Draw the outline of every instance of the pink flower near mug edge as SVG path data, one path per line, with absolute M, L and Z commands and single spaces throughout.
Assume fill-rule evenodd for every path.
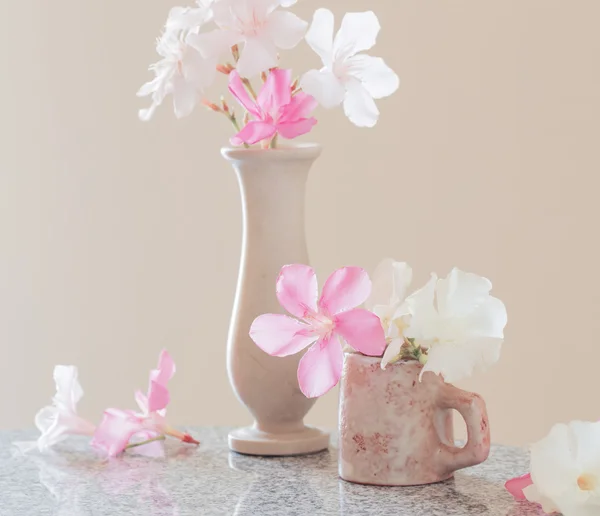
M 295 354 L 311 346 L 300 361 L 298 368 L 298 379 L 300 388 L 304 395 L 310 398 L 321 396 L 337 385 L 341 377 L 343 362 L 342 340 L 361 353 L 370 356 L 380 356 L 384 351 L 386 344 L 384 331 L 379 318 L 369 311 L 358 308 L 368 297 L 371 291 L 371 282 L 366 271 L 358 267 L 344 267 L 334 272 L 327 280 L 319 299 L 317 278 L 313 269 L 309 266 L 296 264 L 283 267 L 277 280 L 276 292 L 280 305 L 297 318 L 281 314 L 265 314 L 256 318 L 250 329 L 250 337 L 264 351 L 272 356 L 283 357 Z
M 517 500 L 526 500 L 523 490 L 527 487 L 533 484 L 530 473 L 509 480 L 505 483 L 505 487 L 512 496 Z
M 230 140 L 233 145 L 247 144 L 252 145 L 264 140 L 269 140 L 278 134 L 287 139 L 293 139 L 311 131 L 317 120 L 309 116 L 319 103 L 312 97 L 302 91 L 292 96 L 292 81 L 291 70 L 275 69 L 270 72 L 256 100 L 252 99 L 246 90 L 239 73 L 235 70 L 230 73 L 229 84 L 229 89 L 232 94 L 252 117 L 252 118 L 238 134 Z

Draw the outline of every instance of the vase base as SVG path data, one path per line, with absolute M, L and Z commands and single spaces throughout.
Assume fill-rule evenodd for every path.
M 300 431 L 291 433 L 279 434 L 263 432 L 253 427 L 247 427 L 234 430 L 229 433 L 228 440 L 230 450 L 243 454 L 261 456 L 286 456 L 310 454 L 326 450 L 329 446 L 329 433 L 313 427 L 306 427 Z

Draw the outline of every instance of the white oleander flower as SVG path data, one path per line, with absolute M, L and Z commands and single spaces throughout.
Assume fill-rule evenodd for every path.
M 527 500 L 541 504 L 545 513 L 561 512 L 565 516 L 596 516 L 600 514 L 600 422 L 590 422 L 574 421 L 568 424 L 558 424 L 553 427 L 548 436 L 531 447 L 531 485 L 522 490 Z
M 212 5 L 213 19 L 219 29 L 209 32 L 188 35 L 187 41 L 207 59 L 217 59 L 236 45 L 243 44 L 236 70 L 242 78 L 251 78 L 278 65 L 277 49 L 293 49 L 305 35 L 308 24 L 291 12 L 280 9 L 294 4 L 295 0 L 219 0 Z
M 463 272 L 454 268 L 446 279 L 438 279 L 434 273 L 427 285 L 407 298 L 411 318 L 409 327 L 403 332 L 407 338 L 415 339 L 416 344 L 428 348 L 428 360 L 422 372 L 430 371 L 443 376 L 446 382 L 452 383 L 471 375 L 476 371 L 484 370 L 498 360 L 504 336 L 503 331 L 507 321 L 506 309 L 503 303 L 489 294 L 493 284 L 488 279 L 472 274 Z
M 379 264 L 373 275 L 373 287 L 371 295 L 365 304 L 366 308 L 376 314 L 380 319 L 385 332 L 388 343 L 381 362 L 381 366 L 384 370 L 388 364 L 396 362 L 400 357 L 402 347 L 404 343 L 404 330 L 407 326 L 409 313 L 408 306 L 406 302 L 407 291 L 412 281 L 412 270 L 408 264 L 390 259 L 386 259 Z
M 320 9 L 315 12 L 313 22 L 306 36 L 306 41 L 322 60 L 323 68 L 307 72 L 302 78 L 300 84 L 303 90 L 314 97 L 320 104 L 329 109 L 343 104 L 345 113 L 352 123 L 360 127 L 372 127 L 378 122 L 379 112 L 374 100 L 390 96 L 399 88 L 399 78 L 387 65 L 383 59 L 359 53 L 374 47 L 380 28 L 378 17 L 372 12 L 346 14 L 342 22 L 341 27 L 334 40 L 334 15 L 329 9 Z

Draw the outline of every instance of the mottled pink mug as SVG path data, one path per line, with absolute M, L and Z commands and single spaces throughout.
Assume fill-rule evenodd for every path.
M 380 368 L 381 359 L 353 353 L 345 354 L 340 394 L 339 417 L 339 475 L 344 480 L 364 484 L 399 486 L 419 485 L 438 482 L 451 478 L 456 470 L 479 464 L 488 458 L 490 447 L 490 434 L 485 403 L 479 395 L 466 392 L 444 382 L 438 375 L 428 372 L 419 381 L 422 365 L 413 361 L 404 361 L 388 365 L 385 371 Z M 469 439 L 463 448 L 454 446 L 453 409 L 457 410 L 465 420 Z

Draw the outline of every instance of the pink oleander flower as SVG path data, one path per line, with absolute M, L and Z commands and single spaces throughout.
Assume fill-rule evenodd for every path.
M 94 435 L 92 446 L 112 457 L 116 456 L 129 447 L 136 446 L 146 443 L 141 450 L 146 454 L 154 456 L 163 454 L 162 443 L 158 442 L 168 434 L 188 443 L 199 444 L 192 437 L 169 427 L 166 421 L 166 408 L 170 400 L 167 384 L 175 372 L 175 365 L 169 353 L 165 349 L 160 355 L 157 369 L 151 371 L 147 395 L 138 390 L 135 396 L 140 412 L 110 408 L 104 412 L 104 416 Z
M 56 386 L 56 393 L 52 400 L 52 405 L 41 409 L 35 417 L 35 423 L 41 434 L 36 443 L 39 452 L 46 452 L 53 446 L 64 439 L 69 435 L 93 435 L 95 428 L 93 424 L 77 415 L 76 406 L 83 396 L 83 391 L 78 380 L 78 369 L 74 366 L 57 365 L 54 369 L 54 379 Z
M 505 483 L 505 487 L 514 498 L 519 501 L 526 500 L 526 497 L 523 491 L 525 489 L 533 484 L 530 473 L 509 480 Z
M 245 108 L 252 118 L 240 132 L 230 140 L 233 145 L 240 145 L 244 144 L 252 145 L 264 140 L 270 140 L 277 134 L 286 139 L 293 139 L 309 132 L 317 122 L 315 118 L 309 116 L 318 104 L 313 97 L 302 92 L 292 95 L 292 81 L 291 70 L 275 69 L 270 72 L 256 100 L 252 99 L 246 90 L 238 72 L 234 70 L 229 74 L 229 90 L 243 107 Z
M 371 282 L 366 271 L 357 267 L 345 267 L 334 272 L 328 279 L 319 298 L 317 279 L 313 269 L 305 265 L 288 265 L 283 267 L 277 280 L 276 292 L 280 305 L 298 319 L 281 314 L 265 314 L 255 319 L 250 330 L 250 336 L 261 349 L 272 356 L 283 357 L 295 354 L 312 345 L 299 362 L 298 379 L 301 391 L 309 398 L 319 397 L 334 387 L 341 377 L 343 362 L 342 340 L 359 352 L 369 356 L 381 356 L 386 346 L 385 334 L 380 321 L 376 315 L 366 310 L 357 308 L 370 296 Z

